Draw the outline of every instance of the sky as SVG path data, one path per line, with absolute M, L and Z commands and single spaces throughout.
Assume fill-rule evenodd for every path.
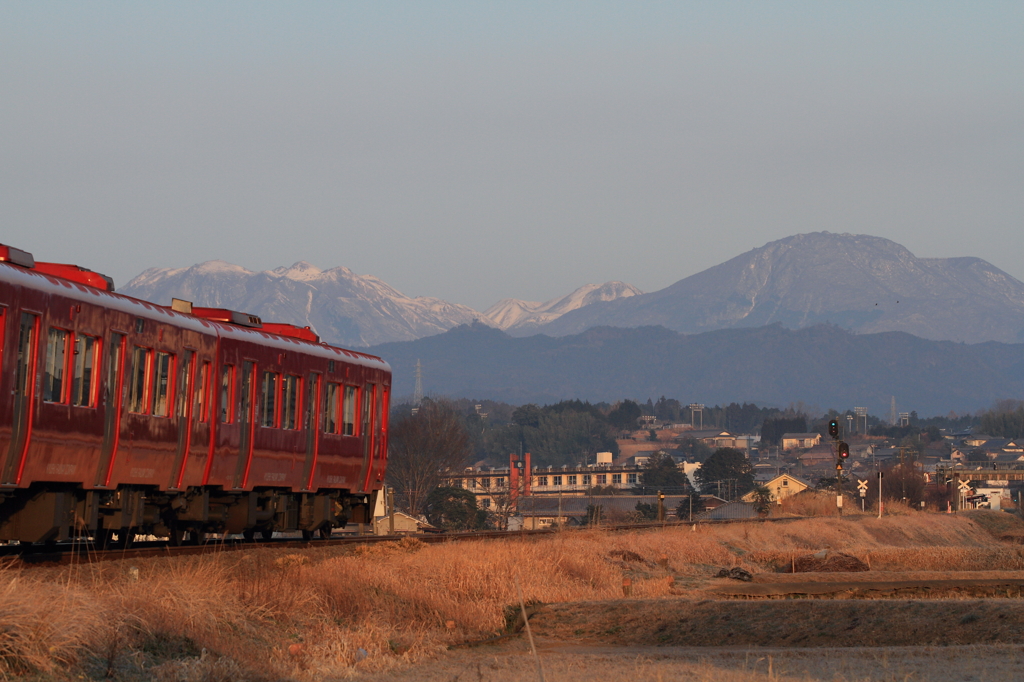
M 587 284 L 619 279 L 651 292 L 775 239 L 819 230 L 877 235 L 901 243 L 919 257 L 977 256 L 1024 281 L 1024 2 L 527 2 L 125 2 L 55 3 L 2 1 L 0 5 L 0 242 L 33 252 L 38 261 L 72 262 L 109 275 L 120 285 L 148 267 L 182 267 L 217 258 L 259 271 L 304 260 L 324 269 L 341 265 L 382 279 L 409 296 L 433 296 L 482 310 L 503 298 L 547 301 Z

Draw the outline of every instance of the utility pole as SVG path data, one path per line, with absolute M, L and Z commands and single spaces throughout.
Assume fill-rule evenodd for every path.
M 878 477 L 878 518 L 881 519 L 882 518 L 883 510 L 882 485 L 883 473 L 880 469 L 877 473 Z
M 906 448 L 902 446 L 899 447 L 900 469 L 900 473 L 902 496 L 902 500 L 905 504 L 907 500 L 906 493 L 906 481 L 905 460 Z
M 395 531 L 395 518 L 394 495 L 394 487 L 387 487 L 387 506 L 389 518 L 389 535 L 394 535 Z

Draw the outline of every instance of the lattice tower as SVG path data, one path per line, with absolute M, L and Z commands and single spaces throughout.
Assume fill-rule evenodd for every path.
M 423 398 L 422 373 L 421 361 L 418 358 L 415 369 L 415 386 L 413 396 L 413 402 L 414 406 L 419 406 Z

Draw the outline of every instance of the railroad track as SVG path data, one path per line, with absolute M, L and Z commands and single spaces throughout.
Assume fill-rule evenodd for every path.
M 309 540 L 287 537 L 250 541 L 239 538 L 212 538 L 196 545 L 172 545 L 168 540 L 136 541 L 129 547 L 98 549 L 92 541 L 45 544 L 0 546 L 0 567 L 17 568 L 45 567 L 116 560 L 152 558 L 209 554 L 270 548 L 277 549 L 306 549 L 348 545 L 371 544 L 397 541 L 405 537 L 411 537 L 425 543 L 435 543 L 537 537 L 583 529 L 548 529 L 505 531 L 479 531 L 452 533 L 425 533 L 397 535 L 340 535 Z M 608 531 L 622 531 L 685 527 L 695 525 L 689 522 L 667 522 L 661 523 L 602 525 L 598 528 Z M 697 525 L 745 522 L 783 522 L 797 520 L 802 517 L 700 521 Z
M 103 561 L 196 555 L 264 549 L 305 549 L 399 541 L 403 537 L 411 537 L 426 543 L 548 535 L 557 531 L 543 529 L 527 531 L 491 531 L 456 533 L 441 533 L 397 535 L 355 535 L 305 540 L 297 538 L 278 538 L 250 541 L 238 538 L 210 539 L 195 545 L 172 545 L 166 540 L 138 541 L 126 548 L 98 549 L 92 541 L 38 545 L 12 545 L 0 547 L 0 566 L 28 568 L 99 562 Z

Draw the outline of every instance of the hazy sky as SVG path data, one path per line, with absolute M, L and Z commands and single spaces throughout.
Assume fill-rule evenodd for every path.
M 214 3 L 88 3 L 0 2 L 0 241 L 32 251 L 39 260 L 70 261 L 111 275 L 119 285 L 149 266 L 182 267 L 214 258 L 262 270 L 301 261 L 378 276 L 407 294 L 436 296 L 482 309 L 505 297 L 546 300 L 584 285 L 618 278 L 650 292 L 772 240 L 809 231 L 868 233 L 898 241 L 920 257 L 979 256 L 1024 281 L 1024 3 L 941 3 L 525 2 L 510 2 Z

